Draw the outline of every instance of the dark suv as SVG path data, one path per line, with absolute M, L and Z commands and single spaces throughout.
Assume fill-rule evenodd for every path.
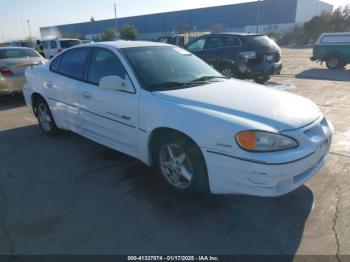
M 243 79 L 253 79 L 258 83 L 264 83 L 270 79 L 272 75 L 278 74 L 282 71 L 281 55 L 281 51 L 278 45 L 267 36 L 259 34 L 231 33 L 220 33 L 218 34 L 211 34 L 205 35 L 196 39 L 187 45 L 186 49 L 204 60 L 211 65 L 225 76 Z

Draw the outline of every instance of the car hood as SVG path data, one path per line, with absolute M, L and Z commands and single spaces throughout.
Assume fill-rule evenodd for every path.
M 309 124 L 315 121 L 320 117 L 321 113 L 319 109 L 313 102 L 308 99 L 285 91 L 281 91 L 260 85 L 238 80 L 227 80 L 219 82 L 190 88 L 175 90 L 153 92 L 154 95 L 173 102 L 192 107 L 196 107 L 196 110 L 208 111 L 208 110 L 250 120 L 261 123 L 266 124 L 279 131 L 283 131 L 300 128 Z
M 42 58 L 38 57 L 29 57 L 27 58 L 18 58 L 4 59 L 0 59 L 0 67 L 6 67 L 8 68 L 16 74 L 24 74 L 25 71 L 28 67 L 33 66 L 39 65 L 45 62 L 46 61 Z

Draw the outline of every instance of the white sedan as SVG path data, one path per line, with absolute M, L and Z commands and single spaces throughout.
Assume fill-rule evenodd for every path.
M 139 159 L 149 166 L 154 166 L 167 185 L 179 192 L 194 193 L 209 191 L 215 194 L 242 194 L 260 196 L 279 196 L 291 192 L 304 184 L 324 166 L 330 147 L 334 128 L 313 102 L 297 95 L 251 83 L 225 78 L 206 63 L 185 50 L 167 44 L 144 42 L 117 41 L 75 47 L 64 52 L 56 57 L 48 64 L 27 70 L 24 94 L 27 105 L 35 114 L 43 131 L 50 135 L 57 133 L 58 129 L 70 130 L 101 144 Z

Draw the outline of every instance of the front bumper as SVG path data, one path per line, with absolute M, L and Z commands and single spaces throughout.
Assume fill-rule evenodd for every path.
M 242 64 L 239 66 L 239 70 L 242 77 L 247 78 L 256 78 L 260 77 L 265 76 L 279 75 L 281 73 L 283 66 L 281 62 L 277 62 L 279 63 L 264 63 L 258 64 L 252 63 Z
M 232 194 L 247 195 L 267 197 L 277 197 L 288 193 L 295 190 L 303 185 L 319 172 L 325 164 L 327 159 L 332 141 L 332 135 L 333 131 L 331 127 L 325 135 L 324 139 L 316 146 L 314 152 L 298 159 L 291 161 L 280 163 L 259 162 L 248 159 L 238 157 L 231 154 L 224 153 L 202 148 L 207 165 L 209 179 L 210 189 L 213 194 Z
M 23 91 L 23 87 L 26 81 L 24 74 L 19 76 L 3 77 L 0 76 L 0 95 L 5 95 L 13 93 L 19 93 Z

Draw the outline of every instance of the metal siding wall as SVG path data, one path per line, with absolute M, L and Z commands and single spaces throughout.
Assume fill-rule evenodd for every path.
M 187 26 L 189 30 L 208 31 L 215 24 L 221 24 L 228 30 L 235 28 L 243 28 L 246 26 L 256 24 L 257 9 L 257 2 L 248 3 L 189 10 L 149 15 L 122 18 L 118 19 L 119 30 L 125 24 L 136 26 L 141 34 L 163 33 L 167 33 L 178 30 L 182 26 Z M 297 3 L 297 0 L 266 0 L 261 3 L 261 13 L 260 24 L 274 24 L 295 23 Z M 45 28 L 40 29 L 43 37 L 55 28 L 63 35 L 67 35 L 75 33 L 79 33 L 83 35 L 100 33 L 110 27 L 115 27 L 115 19 L 107 20 Z

